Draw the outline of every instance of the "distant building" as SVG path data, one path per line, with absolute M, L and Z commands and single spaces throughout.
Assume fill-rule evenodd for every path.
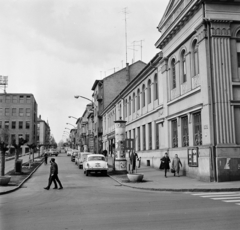
M 102 118 L 101 114 L 103 111 L 121 91 L 131 82 L 146 65 L 143 61 L 138 61 L 130 65 L 128 65 L 124 68 L 108 76 L 101 80 L 96 80 L 92 86 L 94 103 L 94 151 L 99 153 L 103 150 L 102 143 L 102 135 L 103 131 L 102 124 Z
M 19 139 L 21 138 L 29 140 L 29 144 L 36 143 L 37 139 L 37 104 L 33 94 L 12 94 L 6 93 L 8 94 L 0 94 L 0 129 L 4 128 L 8 131 L 9 135 L 9 139 L 8 141 L 10 145 L 14 141 L 19 144 Z
M 42 145 L 47 145 L 51 143 L 49 143 L 50 139 L 50 131 L 51 133 L 50 127 L 48 123 L 48 122 L 45 121 L 41 119 L 41 115 L 39 115 L 38 122 L 37 135 L 38 133 L 37 138 L 37 144 Z

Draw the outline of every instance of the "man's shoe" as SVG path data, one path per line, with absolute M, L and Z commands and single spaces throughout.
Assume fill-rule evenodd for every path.
M 63 189 L 63 187 L 60 187 L 59 190 Z
M 43 188 L 46 190 L 49 190 L 49 188 L 47 187 Z
M 53 189 L 58 189 L 58 187 L 54 187 Z

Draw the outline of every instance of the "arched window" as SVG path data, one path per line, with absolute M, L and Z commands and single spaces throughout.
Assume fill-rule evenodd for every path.
M 129 115 L 131 115 L 131 95 L 129 98 Z
M 185 50 L 182 50 L 181 55 L 181 71 L 182 79 L 182 83 L 185 83 L 187 80 L 186 65 L 186 55 L 185 57 L 186 53 Z
M 237 61 L 238 73 L 239 79 L 240 77 L 240 29 L 237 33 L 236 38 L 237 36 Z
M 138 89 L 137 92 L 137 110 L 141 109 L 140 108 L 140 89 Z
M 120 103 L 119 108 L 119 118 L 122 117 L 122 107 Z
M 171 62 L 171 69 L 172 73 L 171 71 L 172 75 L 172 89 L 176 88 L 176 74 L 175 63 L 175 59 L 173 58 Z
M 151 81 L 149 78 L 148 83 L 148 88 L 147 86 L 148 90 L 148 104 L 152 103 L 151 102 Z
M 145 105 L 145 85 L 143 85 L 142 88 L 142 107 L 146 106 Z
M 133 106 L 132 104 L 133 110 L 133 114 L 135 111 L 135 93 L 133 93 Z
M 195 76 L 199 74 L 199 64 L 198 53 L 198 49 L 197 40 L 194 40 L 192 47 L 193 55 L 192 54 L 193 68 L 193 76 Z
M 127 98 L 125 101 L 125 117 L 127 117 Z
M 159 75 L 155 74 L 154 79 L 154 100 L 157 100 L 158 98 L 158 76 Z

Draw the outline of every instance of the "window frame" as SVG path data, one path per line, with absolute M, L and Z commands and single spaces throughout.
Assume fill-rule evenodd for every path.
M 171 80 L 172 85 L 170 86 L 172 86 L 172 90 L 176 88 L 176 68 L 175 64 L 176 66 L 176 62 L 175 58 L 172 58 L 171 63 L 171 72 L 172 82 Z

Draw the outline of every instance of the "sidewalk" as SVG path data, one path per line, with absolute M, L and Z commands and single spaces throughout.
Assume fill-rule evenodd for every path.
M 175 178 L 171 172 L 168 172 L 166 179 L 164 175 L 164 172 L 154 168 L 147 166 L 141 165 L 141 168 L 137 168 L 137 173 L 144 174 L 143 182 L 136 182 L 134 183 L 129 181 L 126 174 L 120 175 L 115 174 L 110 170 L 109 175 L 113 179 L 123 186 L 131 187 L 131 188 L 147 190 L 160 191 L 165 191 L 186 192 L 209 192 L 232 191 L 240 191 L 240 181 L 226 182 L 219 182 L 221 183 L 213 182 L 203 182 L 184 176 L 176 177 Z M 112 167 L 110 161 L 108 161 L 110 169 L 111 169 Z

